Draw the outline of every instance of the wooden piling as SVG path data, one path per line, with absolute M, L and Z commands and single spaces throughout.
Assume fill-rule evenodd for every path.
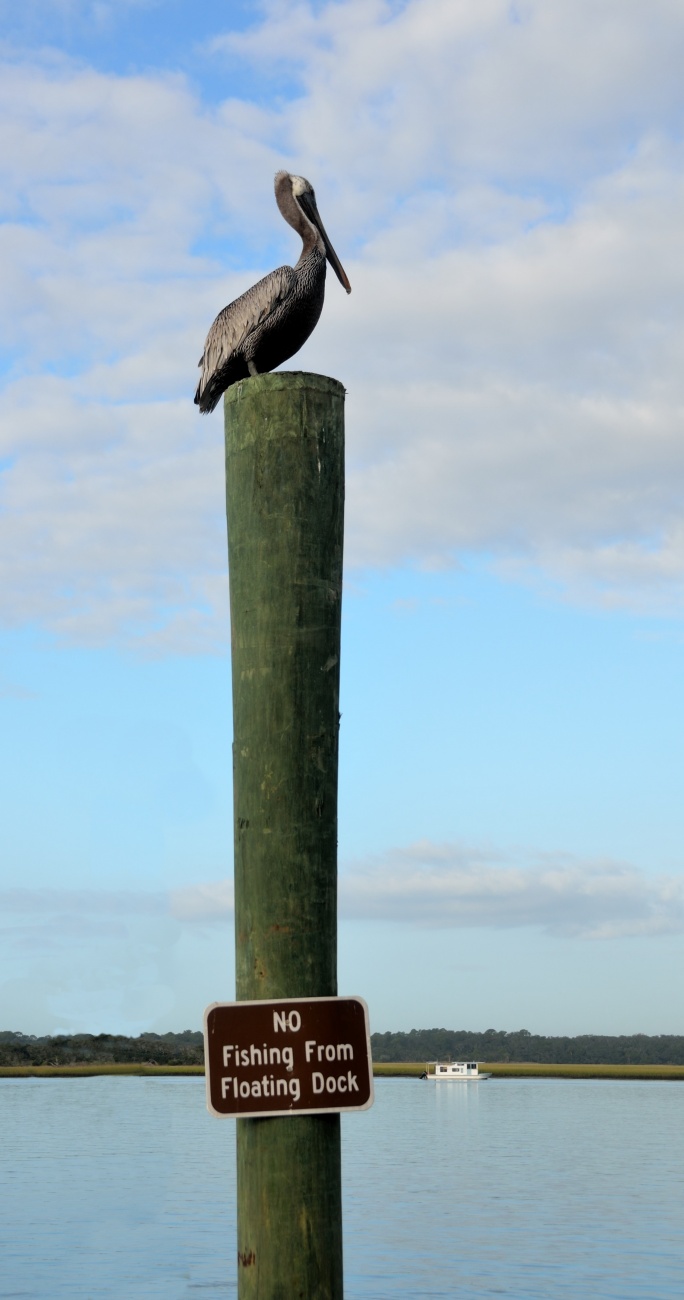
M 226 474 L 232 645 L 236 967 L 236 991 L 239 1000 L 336 995 L 337 805 L 340 637 L 344 483 L 344 387 L 336 380 L 314 374 L 286 372 L 256 376 L 230 387 L 225 396 Z M 342 1243 L 339 1115 L 237 1121 L 238 1207 L 238 1294 L 241 1300 L 342 1300 Z

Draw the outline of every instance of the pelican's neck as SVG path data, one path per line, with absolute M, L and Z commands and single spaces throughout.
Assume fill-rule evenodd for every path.
M 286 172 L 281 172 L 276 176 L 275 187 L 275 195 L 277 204 L 284 219 L 295 229 L 302 239 L 303 246 L 298 265 L 308 256 L 316 246 L 325 258 L 325 246 L 318 230 L 306 216 L 293 196 L 290 175 Z

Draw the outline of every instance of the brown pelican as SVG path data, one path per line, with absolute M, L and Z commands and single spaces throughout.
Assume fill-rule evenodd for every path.
M 275 177 L 275 198 L 281 214 L 302 238 L 302 252 L 295 267 L 283 266 L 273 271 L 220 312 L 209 331 L 200 363 L 201 375 L 194 400 L 202 413 L 212 412 L 226 388 L 238 380 L 272 370 L 297 352 L 315 328 L 323 307 L 327 257 L 344 288 L 351 293 L 350 283 L 323 227 L 312 186 L 305 178 L 280 170 Z

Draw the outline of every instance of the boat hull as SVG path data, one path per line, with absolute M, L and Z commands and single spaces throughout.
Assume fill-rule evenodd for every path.
M 428 1081 L 440 1083 L 469 1083 L 476 1082 L 490 1078 L 492 1074 L 487 1072 L 469 1076 L 461 1075 L 441 1075 L 427 1074 Z

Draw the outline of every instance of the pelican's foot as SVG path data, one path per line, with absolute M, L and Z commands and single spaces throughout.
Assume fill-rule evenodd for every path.
M 259 373 L 253 361 L 248 359 L 247 365 L 248 364 L 249 375 L 253 377 L 258 375 Z

